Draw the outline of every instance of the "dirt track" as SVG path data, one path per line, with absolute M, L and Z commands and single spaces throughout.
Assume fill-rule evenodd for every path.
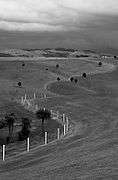
M 97 82 L 90 85 L 89 79 L 87 82 L 88 87 L 85 86 L 86 83 L 81 86 L 93 90 L 97 93 L 88 93 L 88 91 L 82 89 L 78 85 L 76 93 L 79 89 L 79 94 L 77 93 L 71 95 L 66 94 L 59 102 L 58 100 L 59 105 L 62 105 L 70 116 L 73 122 L 77 124 L 82 124 L 81 129 L 76 129 L 76 133 L 74 136 L 37 149 L 26 154 L 13 159 L 7 162 L 0 164 L 0 180 L 15 179 L 30 179 L 37 180 L 41 179 L 58 180 L 74 180 L 78 179 L 91 180 L 105 180 L 118 179 L 118 113 L 118 88 L 117 84 L 118 80 L 118 70 L 114 70 L 116 71 L 106 73 L 106 74 L 91 75 L 90 78 L 92 77 L 91 82 Z M 60 83 L 54 92 L 58 94 L 58 90 L 60 90 Z M 64 82 L 65 91 L 67 88 L 67 84 L 68 83 Z M 68 90 L 69 91 L 73 92 L 73 88 Z

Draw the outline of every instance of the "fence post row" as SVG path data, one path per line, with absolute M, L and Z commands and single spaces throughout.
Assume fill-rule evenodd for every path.
M 63 135 L 67 134 L 65 133 L 68 132 L 69 128 L 69 121 L 67 116 L 65 116 L 64 112 L 62 117 L 63 123 Z M 21 103 L 24 104 L 26 101 L 28 106 L 32 105 L 31 104 L 30 101 L 27 100 L 27 98 L 26 93 L 24 98 L 22 95 L 21 99 Z M 30 150 L 30 141 L 29 136 L 26 141 L 26 147 L 28 153 Z M 59 117 L 59 111 L 56 111 L 50 110 L 52 116 L 55 116 L 55 114 L 58 119 Z M 5 145 L 3 145 L 2 154 L 2 158 L 4 162 L 5 160 Z M 45 132 L 45 138 L 44 140 L 45 146 L 48 142 L 48 134 L 49 133 Z M 58 127 L 57 132 L 57 138 L 59 141 L 60 137 L 60 130 Z M 33 105 L 35 106 L 35 110 L 38 110 L 38 105 L 36 104 L 37 105 Z M 36 94 L 34 92 L 34 99 L 36 98 Z M 45 110 L 45 106 L 43 109 Z M 44 95 L 45 97 L 45 94 Z

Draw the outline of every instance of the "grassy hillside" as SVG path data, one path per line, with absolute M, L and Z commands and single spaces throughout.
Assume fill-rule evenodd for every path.
M 111 179 L 118 177 L 117 169 L 118 167 L 117 155 L 118 133 L 118 94 L 117 79 L 118 70 L 112 71 L 115 68 L 110 64 L 104 64 L 99 68 L 95 58 L 87 59 L 86 58 L 80 59 L 43 59 L 28 60 L 24 60 L 26 66 L 22 66 L 23 59 L 18 61 L 10 61 L 6 60 L 0 61 L 0 82 L 1 86 L 0 93 L 0 109 L 1 115 L 8 111 L 8 109 L 13 110 L 18 114 L 20 123 L 22 114 L 27 116 L 32 119 L 36 128 L 32 141 L 34 146 L 41 142 L 41 140 L 38 135 L 40 134 L 40 123 L 35 119 L 34 114 L 26 110 L 21 106 L 14 103 L 14 99 L 18 98 L 27 93 L 29 97 L 33 97 L 33 92 L 36 92 L 37 99 L 36 102 L 40 107 L 44 107 L 51 109 L 57 110 L 61 113 L 66 113 L 74 126 L 74 128 L 71 135 L 62 140 L 44 147 L 38 148 L 29 153 L 10 160 L 5 164 L 1 164 L 1 170 L 0 168 L 1 177 L 8 179 L 15 177 L 25 179 L 63 179 L 100 179 Z M 54 122 L 49 121 L 44 124 L 48 131 L 52 130 L 60 126 Z M 77 83 L 69 81 L 71 76 L 77 79 Z M 83 72 L 87 72 L 87 76 L 85 79 L 80 76 Z M 117 63 L 110 59 L 104 61 L 106 62 L 113 63 L 117 66 Z M 9 153 L 13 152 L 16 153 L 16 149 L 9 147 Z M 40 98 L 45 91 L 48 97 L 40 99 Z M 18 146 L 23 150 L 25 149 L 24 141 L 23 144 Z M 17 82 L 22 81 L 22 87 L 18 87 Z M 57 77 L 60 77 L 61 81 L 57 82 Z M 59 64 L 59 68 L 56 68 L 56 64 Z M 110 71 L 105 74 L 103 72 L 105 71 Z

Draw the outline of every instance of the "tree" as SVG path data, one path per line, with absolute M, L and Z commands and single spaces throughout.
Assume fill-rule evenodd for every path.
M 7 115 L 6 114 L 5 119 L 9 129 L 9 137 L 12 137 L 14 124 L 15 120 L 15 116 L 14 113 L 11 113 Z
M 102 62 L 99 62 L 98 65 L 101 66 L 102 66 Z
M 71 76 L 70 81 L 73 82 L 74 78 L 72 77 Z
M 42 120 L 42 132 L 44 132 L 44 120 L 51 119 L 51 112 L 49 110 L 45 109 L 40 109 L 36 112 L 36 116 L 37 118 Z
M 18 82 L 18 86 L 21 87 L 21 82 Z
M 22 129 L 19 133 L 19 140 L 23 140 L 28 138 L 30 133 L 30 127 L 31 129 L 30 120 L 28 118 L 24 118 L 23 116 L 22 121 Z
M 23 61 L 22 66 L 25 66 L 25 63 Z
M 5 119 L 1 119 L 0 122 L 0 129 L 1 129 L 7 126 L 7 121 L 6 123 Z
M 56 68 L 59 68 L 59 64 L 56 64 Z
M 79 80 L 75 79 L 75 83 L 77 83 L 77 81 Z
M 86 73 L 83 73 L 82 76 L 84 78 L 86 78 Z
M 57 77 L 57 81 L 60 81 L 60 79 L 61 78 Z

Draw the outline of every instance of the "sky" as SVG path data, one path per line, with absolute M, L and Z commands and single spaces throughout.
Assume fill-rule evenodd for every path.
M 27 47 L 38 48 L 50 46 L 53 47 L 58 46 L 62 46 L 87 48 L 105 48 L 109 49 L 109 48 L 113 49 L 117 51 L 118 41 L 118 0 L 0 0 L 0 48 L 15 48 Z

